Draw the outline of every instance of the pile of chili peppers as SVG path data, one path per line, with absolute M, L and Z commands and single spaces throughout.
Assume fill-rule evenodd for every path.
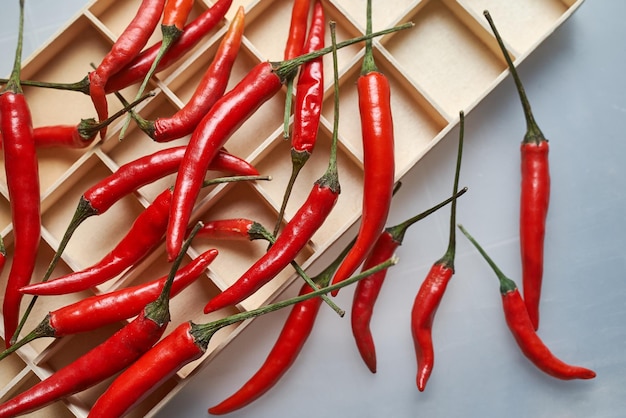
M 465 113 L 460 112 L 460 138 L 452 195 L 434 207 L 395 226 L 385 228 L 394 190 L 395 174 L 391 88 L 386 76 L 376 67 L 372 38 L 412 27 L 408 24 L 373 33 L 371 0 L 367 1 L 367 35 L 337 44 L 334 22 L 327 22 L 323 1 L 294 0 L 283 62 L 260 62 L 226 92 L 244 35 L 244 8 L 238 8 L 195 92 L 178 112 L 147 121 L 134 106 L 153 95 L 142 95 L 153 74 L 175 65 L 190 49 L 202 42 L 230 10 L 232 0 L 220 0 L 188 22 L 194 0 L 141 0 L 134 17 L 92 72 L 76 83 L 54 83 L 20 79 L 24 4 L 22 0 L 14 68 L 0 95 L 0 134 L 12 220 L 13 243 L 6 248 L 0 236 L 0 273 L 10 251 L 12 256 L 3 301 L 5 351 L 0 354 L 0 361 L 38 338 L 61 338 L 127 320 L 123 327 L 101 344 L 31 388 L 0 403 L 0 417 L 26 413 L 83 390 L 115 374 L 120 373 L 93 406 L 89 416 L 122 417 L 161 382 L 189 362 L 202 357 L 213 334 L 223 327 L 290 305 L 294 305 L 276 344 L 257 373 L 230 397 L 207 411 L 211 414 L 224 414 L 246 406 L 270 389 L 291 368 L 310 333 L 323 302 L 343 316 L 345 312 L 326 295 L 358 281 L 350 314 L 357 349 L 371 373 L 378 369 L 370 324 L 376 300 L 408 227 L 451 202 L 449 245 L 443 257 L 436 262 L 419 288 L 412 309 L 408 309 L 417 360 L 417 388 L 422 392 L 433 371 L 435 349 L 431 337 L 435 314 L 454 271 L 457 199 L 468 191 L 459 187 Z M 520 243 L 523 272 L 523 297 L 464 228 L 460 228 L 493 268 L 499 278 L 506 321 L 521 351 L 540 370 L 559 379 L 589 379 L 595 377 L 593 370 L 564 363 L 552 354 L 537 334 L 543 259 L 543 242 L 549 197 L 548 144 L 534 120 L 522 85 L 489 13 L 485 12 L 518 87 L 529 129 L 522 143 Z M 120 137 L 133 120 L 149 140 L 163 143 L 187 137 L 186 143 L 145 155 L 123 165 L 84 192 L 43 277 L 33 277 L 41 236 L 41 225 L 37 147 L 84 148 L 99 147 L 110 138 L 106 126 L 128 112 Z M 238 217 L 205 220 L 191 229 L 201 188 L 230 182 L 270 180 L 249 163 L 227 151 L 228 139 L 257 109 L 277 94 L 285 84 L 287 88 L 284 135 L 291 138 L 292 171 L 275 222 L 269 230 L 256 220 Z M 365 40 L 362 68 L 357 84 L 363 154 L 363 193 L 361 225 L 353 241 L 323 270 L 312 279 L 295 260 L 332 213 L 341 191 L 337 155 L 339 104 L 337 49 Z M 193 240 L 206 239 L 218 245 L 223 240 L 266 240 L 270 246 L 236 281 L 206 302 L 204 314 L 241 303 L 291 265 L 304 282 L 297 297 L 200 325 L 177 317 L 174 330 L 162 338 L 170 321 L 169 300 L 203 275 L 220 248 L 205 251 L 178 270 Z M 126 196 L 169 175 L 176 175 L 171 185 L 149 203 L 116 246 L 98 262 L 82 270 L 54 277 L 55 269 L 76 229 L 89 217 L 101 215 Z M 328 169 L 311 186 L 310 194 L 285 223 L 285 210 L 297 176 L 316 146 L 324 94 L 324 55 L 333 53 L 334 122 Z M 171 272 L 165 277 L 89 297 L 49 312 L 35 328 L 20 336 L 37 298 L 89 290 L 130 271 L 163 244 Z M 89 95 L 97 118 L 86 118 L 76 124 L 34 127 L 22 85 L 70 90 Z M 107 95 L 114 92 L 125 106 L 109 118 Z M 119 90 L 140 83 L 134 102 L 128 103 Z M 163 41 L 146 47 L 160 20 Z M 205 179 L 211 169 L 230 176 Z M 330 26 L 331 46 L 324 47 L 326 27 Z M 24 296 L 31 295 L 28 307 L 23 309 Z M 361 266 L 361 274 L 352 275 Z

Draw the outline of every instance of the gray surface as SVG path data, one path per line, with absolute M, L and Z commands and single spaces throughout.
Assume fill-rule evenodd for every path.
M 593 368 L 599 376 L 593 381 L 562 382 L 541 374 L 520 354 L 504 323 L 496 278 L 465 238 L 459 235 L 455 274 L 437 314 L 434 334 L 437 364 L 424 394 L 415 388 L 415 361 L 409 327 L 409 314 L 415 293 L 431 264 L 445 252 L 449 212 L 444 211 L 412 227 L 398 253 L 401 263 L 392 269 L 380 297 L 372 327 L 378 351 L 378 373 L 372 376 L 362 364 L 352 341 L 348 317 L 340 319 L 328 309 L 323 309 L 315 329 L 296 364 L 277 386 L 248 408 L 229 416 L 368 417 L 456 417 L 460 416 L 567 417 L 623 417 L 626 410 L 626 321 L 624 272 L 626 268 L 626 172 L 623 161 L 626 151 L 623 122 L 626 109 L 625 66 L 626 2 L 615 0 L 589 0 L 520 66 L 520 72 L 539 124 L 551 143 L 552 196 L 547 230 L 545 275 L 540 336 L 563 360 Z M 526 128 L 512 80 L 508 78 L 468 116 L 461 183 L 471 189 L 459 202 L 458 221 L 464 224 L 484 246 L 506 274 L 517 280 L 520 275 L 517 224 L 519 189 L 519 143 Z M 159 417 L 206 417 L 206 409 L 230 395 L 257 369 L 272 345 L 287 313 L 283 311 L 258 319 L 197 376 L 160 412 Z M 396 224 L 450 194 L 458 130 L 454 130 L 404 178 L 404 185 L 394 202 L 389 224 Z M 27 49 L 32 51 L 84 2 L 32 1 L 28 2 Z M 3 57 L 15 45 L 7 39 L 15 32 L 10 17 L 15 15 L 14 2 L 3 9 L 0 42 Z M 336 299 L 340 307 L 350 308 L 352 289 L 344 289 Z M 7 74 L 10 64 L 3 60 L 0 73 Z

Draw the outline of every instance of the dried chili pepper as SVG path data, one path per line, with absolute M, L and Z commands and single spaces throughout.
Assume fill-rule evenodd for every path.
M 337 77 L 336 48 L 334 40 L 334 23 L 331 23 L 331 36 L 333 36 L 333 60 L 335 71 L 334 125 L 328 166 L 324 174 L 315 182 L 309 195 L 292 219 L 288 222 L 283 231 L 275 240 L 265 254 L 261 257 L 236 281 L 226 289 L 214 297 L 205 305 L 204 312 L 208 313 L 238 303 L 251 295 L 257 290 L 272 279 L 286 266 L 294 260 L 297 255 L 323 223 L 330 213 L 336 202 L 340 193 L 340 185 L 338 176 L 337 159 L 338 126 L 339 116 L 339 97 Z
M 333 283 L 337 283 L 351 275 L 366 258 L 385 226 L 391 202 L 395 171 L 394 156 L 394 139 L 389 82 L 385 75 L 379 72 L 374 61 L 372 41 L 367 40 L 360 77 L 357 81 L 358 102 L 361 121 L 363 152 L 363 196 L 361 221 L 357 241 L 336 272 Z M 367 1 L 367 34 L 372 32 L 371 0 Z
M 143 211 L 138 216 L 127 233 L 111 251 L 95 264 L 81 271 L 73 272 L 50 281 L 44 281 L 20 288 L 20 292 L 36 295 L 55 295 L 75 292 L 87 289 L 114 278 L 139 261 L 153 250 L 160 242 L 164 235 L 170 211 L 172 192 L 169 187 L 156 197 L 152 203 Z M 233 181 L 260 180 L 268 179 L 267 177 L 253 176 L 240 176 L 214 179 L 205 181 L 205 185 L 210 185 Z
M 304 50 L 307 30 L 307 23 L 310 6 L 310 0 L 294 0 L 293 4 L 289 30 L 284 53 L 284 60 L 290 60 L 302 54 Z M 293 73 L 286 81 L 286 97 L 284 115 L 284 129 L 283 136 L 289 138 L 289 121 L 291 113 L 291 108 L 293 93 L 293 85 L 296 73 Z
M 194 0 L 167 0 L 164 7 L 163 13 L 163 17 L 161 25 L 162 41 L 158 52 L 153 62 L 137 92 L 135 99 L 138 99 L 143 93 L 150 79 L 155 72 L 159 63 L 164 55 L 175 42 L 179 39 L 183 32 L 183 28 L 194 4 Z M 129 114 L 126 120 L 120 131 L 119 138 L 123 138 L 130 122 L 131 117 Z
M 190 240 L 184 243 L 181 253 L 173 263 L 171 271 L 156 300 L 146 305 L 139 315 L 132 321 L 103 342 L 77 359 L 17 396 L 0 405 L 0 418 L 10 417 L 39 409 L 55 401 L 86 389 L 114 375 L 131 364 L 154 345 L 162 336 L 170 320 L 169 301 L 169 295 L 174 275 L 189 245 Z
M 18 289 L 30 282 L 35 265 L 40 239 L 41 220 L 40 211 L 40 196 L 38 164 L 33 136 L 31 113 L 20 83 L 24 17 L 24 2 L 20 0 L 19 29 L 14 64 L 9 82 L 0 94 L 0 131 L 2 135 L 5 171 L 10 204 L 14 241 L 14 254 L 4 293 L 3 310 L 5 342 L 8 346 L 17 329 L 22 295 Z
M 253 114 L 255 110 L 277 93 L 288 76 L 295 72 L 300 64 L 330 52 L 328 47 L 290 60 L 277 63 L 265 62 L 257 65 L 230 91 L 218 100 L 196 128 L 191 137 L 176 180 L 172 205 L 172 213 L 166 236 L 166 249 L 170 260 L 177 253 L 185 233 L 203 176 L 203 172 L 219 148 L 227 141 L 231 134 Z M 341 48 L 363 40 L 412 27 L 412 22 L 392 28 L 339 43 L 336 48 Z
M 290 194 L 299 172 L 308 160 L 314 148 L 317 137 L 323 99 L 324 80 L 322 56 L 302 65 L 298 78 L 294 114 L 294 125 L 292 137 L 291 157 L 292 161 L 292 172 L 286 188 L 276 224 L 274 230 L 274 236 L 278 235 L 279 230 Z M 315 1 L 312 21 L 304 51 L 308 53 L 323 48 L 325 32 L 325 16 L 323 7 L 320 1 Z
M 251 403 L 273 387 L 294 363 L 307 340 L 312 330 L 322 302 L 321 298 L 313 298 L 294 304 L 276 342 L 264 362 L 256 373 L 239 389 L 232 395 L 217 405 L 209 408 L 208 413 L 216 415 L 225 414 L 241 408 Z M 320 287 L 328 286 L 334 272 L 353 244 L 353 240 L 344 249 L 327 267 L 314 277 L 311 280 Z M 312 287 L 306 283 L 301 287 L 298 295 L 304 295 L 313 291 Z
M 247 319 L 256 317 L 327 293 L 332 290 L 349 285 L 382 269 L 386 269 L 397 263 L 397 259 L 390 259 L 374 268 L 352 277 L 338 284 L 320 289 L 307 294 L 298 296 L 253 310 L 236 314 L 205 324 L 197 324 L 190 321 L 182 323 L 147 352 L 120 374 L 116 378 L 94 404 L 88 416 L 90 418 L 104 417 L 109 418 L 121 417 L 131 410 L 139 401 L 157 389 L 160 384 L 173 375 L 181 368 L 192 361 L 200 358 L 205 352 L 212 337 L 216 332 L 225 327 Z
M 545 228 L 550 196 L 549 143 L 536 123 L 524 89 L 518 74 L 512 61 L 488 11 L 484 13 L 489 23 L 501 49 L 519 93 L 527 125 L 527 131 L 521 144 L 521 186 L 520 209 L 520 244 L 523 280 L 522 284 L 524 301 L 535 330 L 539 325 L 539 308 L 543 275 L 543 267 Z
M 565 380 L 578 379 L 590 379 L 595 377 L 596 373 L 589 369 L 565 363 L 554 355 L 537 335 L 525 305 L 514 281 L 506 277 L 472 236 L 459 224 L 460 229 L 476 248 L 494 271 L 499 280 L 505 318 L 508 326 L 523 354 L 537 367 L 544 372 L 556 378 Z
M 64 336 L 93 330 L 137 315 L 149 303 L 156 300 L 168 276 L 127 288 L 88 297 L 50 312 L 46 316 L 32 331 L 0 354 L 0 361 L 21 347 L 38 338 L 47 337 L 59 338 Z M 170 297 L 174 297 L 201 276 L 208 265 L 214 260 L 218 253 L 214 248 L 202 253 L 177 272 L 173 280 L 170 292 Z
M 178 111 L 170 117 L 161 117 L 153 121 L 143 119 L 137 113 L 132 114 L 139 126 L 145 133 L 157 142 L 167 142 L 191 134 L 202 118 L 215 103 L 224 93 L 228 84 L 232 67 L 239 51 L 244 28 L 244 9 L 240 6 L 227 32 L 221 42 L 211 64 L 202 77 L 189 101 Z
M 447 286 L 455 271 L 454 264 L 456 245 L 456 197 L 452 202 L 451 206 L 449 238 L 448 247 L 443 257 L 435 262 L 421 285 L 415 298 L 411 313 L 411 327 L 417 362 L 417 370 L 416 383 L 419 391 L 423 391 L 432 372 L 434 364 L 434 349 L 432 339 L 432 328 L 436 312 L 446 290 Z M 460 111 L 460 128 L 458 150 L 453 190 L 453 195 L 457 194 L 462 156 L 464 129 L 464 112 Z
M 156 73 L 169 67 L 200 42 L 222 19 L 232 4 L 232 0 L 218 0 L 212 7 L 206 10 L 184 27 L 184 32 L 178 40 L 163 57 L 157 67 Z M 140 53 L 127 65 L 121 70 L 111 76 L 107 82 L 105 89 L 106 93 L 112 93 L 123 89 L 142 80 L 153 63 L 160 48 L 161 42 L 158 42 Z M 76 91 L 89 95 L 89 75 L 75 83 L 52 83 L 30 80 L 23 80 L 21 84 L 32 86 L 55 89 Z M 0 79 L 0 84 L 7 83 L 8 79 Z
M 119 71 L 141 52 L 154 30 L 163 12 L 165 0 L 142 0 L 137 12 L 131 21 L 118 38 L 96 69 L 89 76 L 89 93 L 100 121 L 108 118 L 108 107 L 105 88 L 108 80 L 112 75 Z M 103 140 L 106 134 L 106 128 L 101 128 L 100 135 Z
M 376 355 L 374 342 L 370 327 L 376 301 L 386 277 L 387 272 L 383 270 L 360 281 L 356 286 L 353 298 L 351 321 L 352 332 L 359 352 L 367 367 L 372 373 L 376 373 Z M 466 192 L 468 188 L 463 188 L 453 196 L 425 211 L 397 225 L 386 228 L 378 238 L 374 247 L 363 264 L 362 270 L 366 270 L 391 257 L 402 243 L 407 229 L 415 223 L 433 213 L 462 195 Z

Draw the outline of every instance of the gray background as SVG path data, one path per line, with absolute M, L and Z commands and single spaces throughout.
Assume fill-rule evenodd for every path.
M 372 375 L 361 362 L 353 344 L 348 317 L 341 319 L 327 309 L 322 309 L 313 333 L 295 365 L 271 391 L 250 406 L 230 417 L 265 417 L 288 416 L 309 417 L 413 417 L 504 416 L 525 417 L 617 417 L 626 415 L 626 282 L 626 184 L 624 123 L 626 112 L 626 83 L 625 79 L 626 3 L 620 0 L 589 0 L 518 68 L 540 126 L 551 142 L 552 195 L 547 226 L 545 275 L 540 335 L 552 350 L 565 361 L 593 368 L 599 376 L 591 381 L 559 381 L 540 373 L 520 354 L 504 323 L 496 277 L 463 236 L 458 236 L 456 272 L 437 314 L 434 335 L 437 362 L 425 393 L 415 389 L 415 362 L 409 326 L 409 314 L 416 291 L 431 265 L 446 249 L 449 212 L 445 210 L 411 228 L 398 252 L 400 263 L 391 270 L 378 302 L 372 326 L 378 352 L 378 374 Z M 509 76 L 466 118 L 466 143 L 460 183 L 471 189 L 458 203 L 458 218 L 479 240 L 507 275 L 516 280 L 520 277 L 518 249 L 519 147 L 525 128 L 519 101 Z M 277 336 L 287 310 L 258 319 L 201 372 L 162 410 L 158 417 L 203 417 L 208 409 L 236 390 L 259 367 Z M 389 224 L 396 224 L 450 194 L 458 134 L 456 128 L 403 178 L 404 185 L 394 201 Z M 31 0 L 27 2 L 25 57 L 43 43 L 83 6 L 86 1 Z M 17 1 L 4 1 L 0 28 L 1 74 L 9 74 L 13 54 Z M 352 289 L 344 289 L 337 298 L 338 305 L 350 309 Z

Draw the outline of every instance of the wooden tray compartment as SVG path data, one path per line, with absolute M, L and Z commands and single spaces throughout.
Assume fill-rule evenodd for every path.
M 457 123 L 459 109 L 468 112 L 507 75 L 506 65 L 481 11 L 489 8 L 517 64 L 581 5 L 582 0 L 525 0 L 513 3 L 490 0 L 396 0 L 374 4 L 374 31 L 412 20 L 415 28 L 374 40 L 376 63 L 391 81 L 397 155 L 395 176 L 399 179 Z M 81 150 L 39 150 L 42 200 L 42 240 L 34 281 L 42 277 L 75 210 L 80 195 L 90 186 L 134 158 L 188 142 L 189 136 L 167 144 L 154 143 L 132 123 L 123 141 L 117 141 L 123 118 L 109 126 L 107 140 Z M 267 60 L 282 60 L 292 2 L 288 0 L 235 0 L 226 16 L 200 43 L 179 60 L 178 64 L 154 76 L 149 86 L 157 94 L 136 108 L 147 120 L 172 114 L 188 100 L 211 60 L 239 5 L 246 9 L 246 26 L 240 52 L 233 69 L 228 89 L 232 88 L 254 65 Z M 290 144 L 282 139 L 282 112 L 286 92 L 285 88 L 256 112 L 227 142 L 228 151 L 253 163 L 262 174 L 272 175 L 274 181 L 220 185 L 203 190 L 194 210 L 193 220 L 209 220 L 242 216 L 255 219 L 271 230 L 280 207 L 285 185 L 291 171 Z M 91 62 L 98 63 L 133 15 L 140 1 L 94 0 L 48 43 L 25 62 L 23 77 L 45 81 L 77 82 L 87 74 Z M 314 263 L 360 216 L 362 173 L 362 150 L 356 100 L 356 83 L 364 51 L 361 44 L 338 50 L 340 79 L 339 170 L 342 192 L 336 208 L 296 260 L 305 268 Z M 199 280 L 172 300 L 172 328 L 181 321 L 205 322 L 268 303 L 296 278 L 291 267 L 285 268 L 275 280 L 235 307 L 204 315 L 201 310 L 208 299 L 234 282 L 267 248 L 264 242 L 220 242 L 199 238 L 188 251 L 188 259 L 212 247 L 221 253 Z M 52 277 L 78 270 L 95 263 L 119 241 L 137 216 L 160 192 L 174 183 L 174 174 L 138 190 L 112 207 L 107 213 L 89 219 L 76 231 Z M 54 340 L 41 338 L 22 348 L 18 353 L 4 360 L 0 373 L 0 400 L 4 400 L 48 375 L 124 324 L 118 323 L 103 331 Z M 141 262 L 113 280 L 78 294 L 40 298 L 25 329 L 32 329 L 48 311 L 85 297 L 164 276 L 169 269 L 163 244 Z M 81 93 L 26 88 L 35 126 L 74 123 L 95 114 L 89 98 Z M 308 195 L 312 185 L 326 170 L 333 123 L 332 61 L 325 58 L 325 99 L 318 144 L 312 158 L 300 174 L 284 217 L 286 223 Z M 181 370 L 135 410 L 131 416 L 151 416 L 184 385 L 186 378 L 215 357 L 251 320 L 217 332 L 204 357 Z M 365 30 L 364 4 L 341 0 L 325 1 L 327 20 L 336 20 L 338 41 L 362 34 Z M 85 416 L 106 383 L 39 411 L 30 416 Z M 4 170 L 0 170 L 0 227 L 10 256 L 13 242 Z M 196 16 L 214 3 L 210 0 L 197 1 L 191 16 Z M 110 114 L 121 108 L 120 102 L 112 95 L 108 96 Z M 128 101 L 136 96 L 136 85 L 122 91 Z M 8 266 L 0 277 L 0 285 L 7 281 Z M 161 38 L 157 30 L 149 45 Z

